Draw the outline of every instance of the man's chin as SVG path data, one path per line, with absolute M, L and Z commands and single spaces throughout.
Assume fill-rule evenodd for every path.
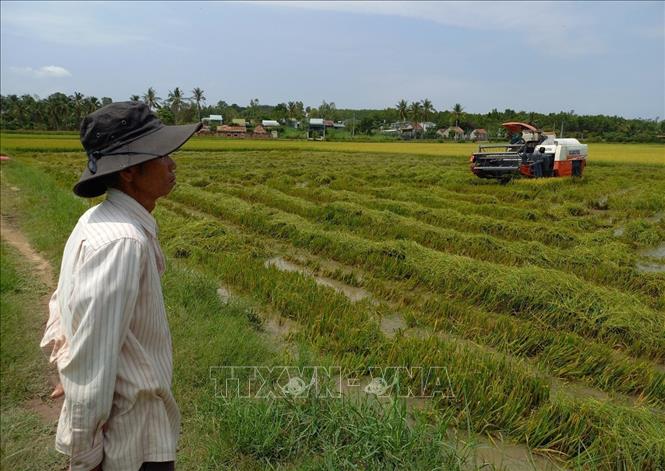
M 163 195 L 164 196 L 166 196 L 171 193 L 171 191 L 175 188 L 176 184 L 176 181 L 174 180 L 170 182 L 166 190 Z

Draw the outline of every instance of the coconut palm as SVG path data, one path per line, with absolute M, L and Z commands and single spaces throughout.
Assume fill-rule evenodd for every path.
M 420 120 L 423 112 L 423 108 L 421 103 L 417 101 L 416 102 L 412 102 L 409 108 L 409 109 L 411 116 L 413 122 L 416 123 Z
M 81 123 L 80 122 L 82 118 L 84 103 L 84 94 L 75 91 L 73 95 L 69 97 L 73 104 L 76 116 L 77 123 Z
M 436 112 L 436 111 L 433 106 L 431 101 L 428 99 L 424 99 L 422 102 L 422 106 L 423 112 L 425 119 L 425 121 L 428 121 L 429 114 L 432 113 Z
M 205 102 L 206 100 L 205 95 L 204 97 L 204 92 L 201 88 L 197 87 L 192 90 L 192 98 L 196 104 L 197 110 L 197 118 L 199 122 L 201 119 L 200 112 L 201 108 L 200 105 L 202 101 Z
M 157 97 L 155 91 L 153 87 L 149 87 L 149 88 L 143 97 L 143 101 L 148 105 L 151 110 L 160 107 L 159 102 L 162 98 Z
M 66 123 L 69 109 L 69 98 L 62 93 L 56 92 L 48 97 L 46 100 L 46 108 L 49 127 L 56 130 L 61 130 Z
M 255 99 L 250 99 L 250 103 L 248 109 L 249 115 L 251 119 L 255 122 L 258 120 L 259 110 L 259 99 L 257 98 L 253 98 Z
M 456 103 L 453 108 L 452 110 L 455 115 L 456 119 L 456 127 L 459 127 L 459 119 L 460 117 L 463 113 L 464 109 L 461 104 L 457 103 Z
M 294 119 L 296 114 L 297 110 L 296 102 L 290 100 L 287 104 L 287 108 L 288 116 L 290 119 Z
M 6 97 L 2 96 L 2 111 L 3 115 L 13 117 L 14 126 L 19 129 L 23 127 L 24 119 L 24 108 L 22 105 L 22 101 L 17 95 L 13 94 Z
M 406 118 L 408 110 L 408 105 L 406 101 L 407 100 L 401 99 L 396 106 L 401 122 L 402 121 L 406 120 Z
M 25 124 L 27 128 L 34 128 L 35 124 L 40 120 L 40 116 L 38 103 L 35 98 L 28 94 L 23 94 L 20 98 L 23 108 L 23 112 L 26 118 L 26 122 Z
M 179 112 L 182 108 L 184 104 L 184 97 L 179 87 L 175 87 L 174 91 L 169 91 L 167 100 L 169 104 L 170 108 L 173 113 L 174 117 L 174 123 L 177 124 L 177 116 Z
M 295 104 L 295 113 L 294 117 L 297 119 L 301 119 L 305 114 L 305 112 L 304 105 L 302 101 L 296 101 Z
M 417 129 L 417 124 L 421 119 L 423 110 L 422 104 L 418 101 L 411 103 L 409 110 L 413 124 L 414 131 L 414 135 L 416 138 L 418 133 Z
M 140 96 L 135 94 L 130 96 L 130 101 L 132 101 L 136 102 L 140 101 Z
M 90 96 L 86 98 L 85 103 L 86 112 L 89 114 L 97 110 L 101 105 L 101 104 L 98 98 L 93 96 Z

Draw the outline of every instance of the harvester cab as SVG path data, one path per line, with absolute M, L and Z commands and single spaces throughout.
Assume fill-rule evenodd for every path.
M 516 122 L 509 122 L 501 124 L 506 130 L 510 142 L 506 144 L 480 144 L 478 152 L 472 154 L 470 159 L 472 172 L 480 178 L 489 178 L 498 179 L 504 184 L 517 175 L 536 178 L 547 177 L 581 176 L 585 166 L 588 153 L 588 146 L 572 138 L 558 138 L 553 134 L 547 134 L 529 124 Z

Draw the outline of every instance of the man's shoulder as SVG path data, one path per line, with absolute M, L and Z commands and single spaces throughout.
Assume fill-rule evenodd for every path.
M 104 202 L 86 211 L 81 217 L 78 225 L 82 238 L 84 238 L 91 248 L 96 249 L 114 241 L 126 239 L 134 239 L 143 245 L 148 242 L 148 237 L 141 226 L 140 222 L 130 214 Z

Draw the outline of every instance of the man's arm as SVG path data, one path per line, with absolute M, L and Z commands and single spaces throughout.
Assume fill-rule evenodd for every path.
M 62 356 L 66 350 L 65 338 L 61 326 L 61 315 L 59 305 L 58 294 L 59 290 L 57 288 L 52 295 L 48 304 L 49 312 L 49 316 L 43 337 L 40 342 L 43 353 L 47 356 L 50 363 L 56 363 L 58 357 Z
M 103 438 L 102 427 L 108 419 L 111 410 L 120 352 L 128 331 L 137 300 L 140 278 L 146 255 L 143 245 L 137 240 L 127 238 L 112 242 L 100 248 L 80 267 L 75 280 L 70 307 L 72 315 L 72 334 L 67 357 L 60 365 L 60 375 L 65 393 L 65 403 L 71 414 L 71 470 L 76 471 L 88 471 L 101 463 L 103 459 Z

